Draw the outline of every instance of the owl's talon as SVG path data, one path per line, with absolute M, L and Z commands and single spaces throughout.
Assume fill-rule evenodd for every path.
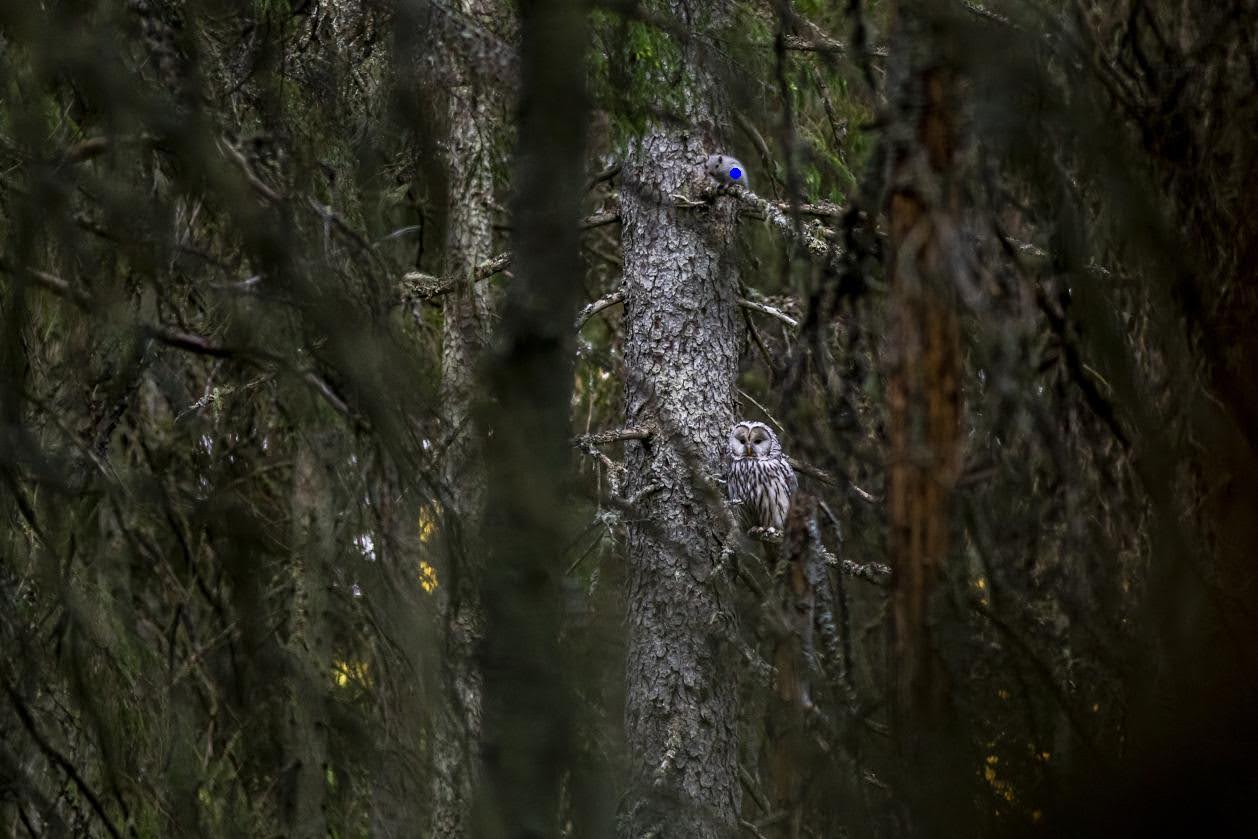
M 784 532 L 771 526 L 758 526 L 750 529 L 747 534 L 751 538 L 758 541 L 777 543 L 782 541 L 784 537 Z

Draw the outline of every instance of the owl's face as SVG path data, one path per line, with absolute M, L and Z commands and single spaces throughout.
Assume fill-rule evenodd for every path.
M 731 430 L 728 442 L 730 459 L 737 460 L 745 458 L 764 459 L 780 457 L 782 452 L 780 444 L 772 430 L 765 424 L 753 421 L 747 421 L 735 424 Z

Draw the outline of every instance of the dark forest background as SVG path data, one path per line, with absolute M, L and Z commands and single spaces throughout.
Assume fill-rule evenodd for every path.
M 987 3 L 890 0 L 127 0 L 47 0 L 0 5 L 0 834 L 16 836 L 816 837 L 1252 835 L 1258 825 L 1258 375 L 1258 5 L 1252 0 L 993 0 Z M 802 482 L 784 539 L 759 543 L 738 532 L 722 499 L 724 433 L 742 417 L 773 425 Z M 707 154 L 739 157 L 748 182 L 728 188 L 705 173 Z

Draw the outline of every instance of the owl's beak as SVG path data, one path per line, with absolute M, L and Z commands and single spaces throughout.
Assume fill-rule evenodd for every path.
M 750 446 L 745 446 L 745 454 L 747 457 L 756 458 L 756 453 L 754 447 Z

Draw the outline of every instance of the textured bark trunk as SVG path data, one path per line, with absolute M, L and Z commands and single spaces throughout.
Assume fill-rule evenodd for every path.
M 435 716 L 432 788 L 432 835 L 460 839 L 467 834 L 481 729 L 482 679 L 474 656 L 483 634 L 484 617 L 478 591 L 484 546 L 478 537 L 484 512 L 486 482 L 482 452 L 471 415 L 477 391 L 478 362 L 488 334 L 491 305 L 489 285 L 470 281 L 460 284 L 443 298 L 442 413 L 450 440 L 444 472 L 448 495 L 444 519 L 448 561 L 439 595 L 446 633 L 442 679 L 442 707 Z M 452 51 L 447 143 L 449 176 L 445 276 L 469 279 L 476 265 L 490 257 L 493 244 L 490 211 L 493 195 L 492 162 L 498 103 L 486 84 Z M 464 13 L 484 12 L 484 0 L 462 3 Z
M 667 196 L 687 189 L 709 153 L 722 150 L 716 141 L 716 105 L 720 94 L 701 71 L 687 72 L 690 125 L 686 128 L 654 126 L 635 145 L 625 165 L 622 198 L 625 304 L 626 424 L 654 424 L 661 430 L 650 441 L 627 443 L 628 496 L 656 484 L 659 490 L 644 496 L 629 528 L 628 551 L 630 566 L 625 723 L 633 773 L 622 824 L 625 836 L 719 837 L 732 834 L 740 808 L 737 763 L 735 671 L 723 642 L 727 631 L 712 571 L 724 526 L 709 513 L 703 481 L 720 473 L 725 441 L 732 418 L 740 336 L 736 314 L 737 269 L 733 255 L 734 210 L 723 197 L 709 210 L 674 210 Z

